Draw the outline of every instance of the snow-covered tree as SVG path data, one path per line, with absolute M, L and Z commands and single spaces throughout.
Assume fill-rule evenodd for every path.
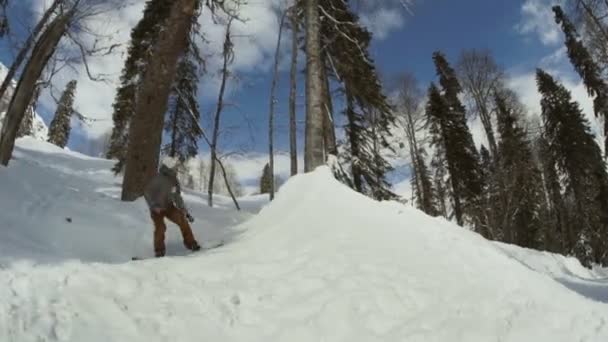
M 77 84 L 77 80 L 72 80 L 67 85 L 60 99 L 53 119 L 49 128 L 48 141 L 62 148 L 66 146 L 69 138 L 71 127 L 71 119 L 74 112 L 73 106 Z

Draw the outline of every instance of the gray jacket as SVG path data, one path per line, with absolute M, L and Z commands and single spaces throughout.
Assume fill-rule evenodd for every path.
M 144 191 L 144 197 L 150 209 L 159 208 L 164 210 L 168 209 L 171 205 L 181 210 L 185 210 L 184 202 L 181 193 L 180 185 L 175 171 L 163 164 L 160 169 L 158 174 L 149 182 Z

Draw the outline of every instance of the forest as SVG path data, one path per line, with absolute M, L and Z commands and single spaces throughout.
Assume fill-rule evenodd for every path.
M 265 122 L 267 140 L 268 161 L 260 172 L 259 193 L 268 194 L 270 201 L 283 181 L 274 173 L 278 129 L 287 130 L 291 176 L 327 165 L 341 183 L 377 201 L 397 201 L 416 208 L 431 216 L 441 216 L 482 235 L 486 239 L 576 257 L 584 265 L 608 265 L 608 176 L 605 162 L 608 143 L 608 1 L 572 0 L 550 9 L 570 62 L 593 101 L 594 118 L 603 124 L 603 134 L 597 135 L 570 90 L 550 70 L 536 69 L 536 84 L 541 97 L 540 120 L 534 119 L 508 81 L 509 75 L 488 49 L 465 49 L 451 61 L 441 49 L 428 56 L 437 71 L 431 84 L 422 84 L 409 70 L 386 78 L 378 68 L 370 51 L 374 36 L 359 17 L 366 7 L 347 0 L 273 1 L 278 23 L 266 112 L 256 120 Z M 112 107 L 112 129 L 104 149 L 104 158 L 114 161 L 113 172 L 122 178 L 121 200 L 128 203 L 141 197 L 148 180 L 155 175 L 161 162 L 173 161 L 180 171 L 180 181 L 188 188 L 207 192 L 207 205 L 214 206 L 214 193 L 228 194 L 237 208 L 243 192 L 220 138 L 224 128 L 223 116 L 229 103 L 226 92 L 234 78 L 235 46 L 240 43 L 232 27 L 244 19 L 240 11 L 245 0 L 147 0 L 140 19 L 132 30 Z M 88 60 L 117 50 L 120 43 L 91 30 L 90 22 L 113 7 L 128 6 L 119 0 L 52 0 L 22 44 L 0 86 L 0 99 L 8 98 L 0 138 L 0 163 L 6 167 L 11 161 L 16 139 L 31 134 L 35 107 L 41 92 L 55 93 L 56 109 L 49 128 L 47 141 L 64 149 L 74 124 L 94 120 L 74 106 L 79 84 L 74 79 L 63 89 L 53 89 L 53 78 L 72 63 L 84 63 L 89 78 L 103 83 L 103 77 L 88 69 Z M 205 11 L 224 29 L 220 49 L 219 88 L 205 126 L 198 94 L 207 69 L 207 53 L 199 44 L 207 29 L 197 19 Z M 401 148 L 407 152 L 412 194 L 396 194 L 390 176 L 395 168 L 391 158 Z M 11 0 L 0 0 L 0 39 L 8 39 L 15 23 L 10 17 Z M 277 102 L 288 103 L 289 126 L 276 126 Z M 289 98 L 279 99 L 277 90 L 280 73 L 289 74 Z M 484 145 L 476 145 L 469 124 L 476 119 L 482 124 Z M 76 48 L 77 55 L 62 56 L 65 43 Z M 415 12 L 415 1 L 402 1 L 403 11 Z M 303 123 L 296 116 L 300 103 L 304 109 Z M 209 153 L 207 161 L 200 158 L 201 149 Z

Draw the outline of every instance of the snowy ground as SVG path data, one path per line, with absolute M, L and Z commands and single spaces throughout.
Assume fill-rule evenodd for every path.
M 151 227 L 143 201 L 128 204 L 118 201 L 119 181 L 109 172 L 110 162 L 67 152 L 29 138 L 18 141 L 16 158 L 8 169 L 0 168 L 0 308 L 0 341 L 384 341 L 608 341 L 608 271 L 584 269 L 573 259 L 487 242 L 479 236 L 440 219 L 430 218 L 414 209 L 394 203 L 377 203 L 353 192 L 331 179 L 327 169 L 294 178 L 283 186 L 275 201 L 253 216 L 266 201 L 258 196 L 244 199 L 245 212 L 235 212 L 229 200 L 221 197 L 219 208 L 208 209 L 201 194 L 189 193 L 186 198 L 196 218 L 195 233 L 201 242 L 226 239 L 226 246 L 186 256 L 176 227 L 170 226 L 169 257 L 130 262 L 131 255 L 151 255 Z

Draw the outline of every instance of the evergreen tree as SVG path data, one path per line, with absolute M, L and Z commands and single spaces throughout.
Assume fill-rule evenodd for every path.
M 416 193 L 417 207 L 429 215 L 434 216 L 439 215 L 435 198 L 435 191 L 431 172 L 427 166 L 424 157 L 426 156 L 426 152 L 424 148 L 420 147 L 418 152 L 415 155 L 417 167 L 414 172 L 412 179 L 412 181 L 419 186 L 416 186 Z
M 503 240 L 504 236 L 503 232 L 500 228 L 500 224 L 498 216 L 501 209 L 498 203 L 499 195 L 498 182 L 499 174 L 498 176 L 495 160 L 488 149 L 482 144 L 479 152 L 480 158 L 480 170 L 482 186 L 481 205 L 481 210 L 480 215 L 483 215 L 484 219 L 484 230 L 488 231 L 493 238 L 497 240 Z M 497 146 L 495 150 L 499 150 Z
M 557 82 L 548 74 L 542 70 L 538 69 L 537 74 L 538 89 L 542 96 L 541 102 L 542 114 L 548 145 L 548 153 L 555 163 L 556 168 L 560 182 L 563 186 L 562 192 L 567 208 L 576 224 L 572 226 L 573 244 L 568 252 L 574 254 L 585 266 L 590 266 L 592 262 L 606 262 L 606 213 L 608 213 L 608 201 L 606 188 L 608 180 L 600 149 L 596 143 L 590 130 L 588 121 L 584 117 L 579 105 L 571 99 L 571 95 L 567 89 Z
M 68 141 L 71 128 L 71 118 L 74 111 L 73 107 L 76 88 L 77 84 L 77 80 L 72 80 L 67 85 L 60 99 L 53 119 L 49 128 L 48 141 L 62 148 L 66 146 Z
M 582 79 L 588 92 L 589 96 L 594 97 L 594 111 L 596 116 L 602 116 L 604 119 L 604 130 L 605 140 L 604 142 L 605 152 L 608 153 L 608 126 L 608 85 L 601 75 L 601 69 L 593 59 L 592 55 L 585 46 L 583 42 L 579 37 L 575 27 L 564 13 L 560 6 L 554 6 L 553 11 L 555 15 L 555 20 L 557 24 L 561 24 L 561 26 L 566 38 L 565 43 L 570 60 L 575 69 Z
M 572 223 L 563 198 L 556 168 L 555 161 L 549 152 L 549 144 L 547 140 L 546 135 L 543 130 L 536 140 L 536 147 L 541 169 L 541 173 L 543 180 L 544 189 L 546 204 L 544 225 L 542 233 L 542 238 L 545 245 L 545 249 L 557 253 L 568 254 L 574 244 L 572 234 Z
M 431 131 L 434 136 L 434 145 L 441 144 L 444 152 L 451 185 L 451 198 L 457 223 L 462 226 L 466 221 L 471 224 L 484 236 L 489 237 L 489 231 L 482 229 L 486 225 L 481 204 L 482 183 L 479 157 L 466 121 L 465 110 L 458 97 L 461 87 L 453 69 L 449 65 L 443 54 L 436 51 L 433 56 L 443 93 L 443 95 L 433 83 L 429 90 L 429 102 L 427 106 L 427 116 L 432 127 Z
M 262 175 L 259 182 L 260 194 L 269 194 L 272 188 L 273 180 L 272 174 L 271 174 L 269 165 L 268 163 L 264 166 L 263 170 Z
M 165 131 L 169 134 L 170 138 L 163 148 L 163 152 L 172 158 L 176 158 L 182 162 L 197 155 L 198 153 L 198 141 L 202 134 L 199 127 L 200 112 L 197 100 L 198 84 L 199 78 L 198 67 L 194 57 L 195 53 L 193 51 L 181 58 L 176 74 L 176 82 L 173 87 L 172 96 L 169 105 L 169 109 L 165 124 Z M 190 49 L 196 49 L 192 45 Z
M 120 78 L 120 82 L 113 105 L 113 119 L 114 125 L 110 141 L 110 146 L 106 157 L 110 159 L 119 159 L 113 170 L 117 173 L 123 170 L 128 143 L 128 134 L 130 121 L 134 114 L 137 101 L 136 95 L 150 57 L 157 42 L 160 30 L 169 16 L 172 4 L 172 0 L 148 0 L 145 6 L 143 17 L 133 29 L 131 33 L 131 39 L 128 51 L 128 55 Z
M 513 111 L 509 106 L 505 98 L 497 93 L 495 97 L 500 142 L 498 146 L 499 168 L 500 186 L 499 206 L 496 211 L 499 215 L 500 228 L 506 234 L 504 241 L 524 247 L 540 249 L 541 245 L 541 240 L 543 201 L 542 177 L 533 157 L 531 144 L 527 139 L 525 131 L 517 121 Z
M 395 122 L 394 112 L 383 92 L 375 66 L 368 52 L 372 37 L 370 32 L 361 25 L 357 16 L 348 6 L 347 2 L 340 0 L 320 1 L 322 16 L 320 34 L 323 45 L 324 73 L 330 78 L 342 84 L 346 107 L 344 111 L 347 121 L 345 129 L 348 145 L 343 151 L 348 155 L 346 159 L 351 161 L 352 184 L 355 190 L 379 200 L 393 199 L 397 196 L 391 192 L 386 176 L 392 169 L 382 154 L 384 150 L 391 149 L 387 139 L 392 135 L 390 128 Z M 325 106 L 330 107 L 328 79 L 325 81 Z M 333 127 L 326 127 L 329 134 Z M 331 148 L 330 144 L 325 143 L 327 148 Z
M 447 168 L 445 160 L 445 151 L 443 150 L 443 146 L 440 142 L 434 141 L 435 152 L 431 161 L 431 169 L 433 170 L 432 179 L 437 205 L 438 214 L 446 218 L 450 218 L 448 211 L 449 193 L 449 189 L 446 178 L 447 174 Z M 433 135 L 432 139 L 436 138 Z

